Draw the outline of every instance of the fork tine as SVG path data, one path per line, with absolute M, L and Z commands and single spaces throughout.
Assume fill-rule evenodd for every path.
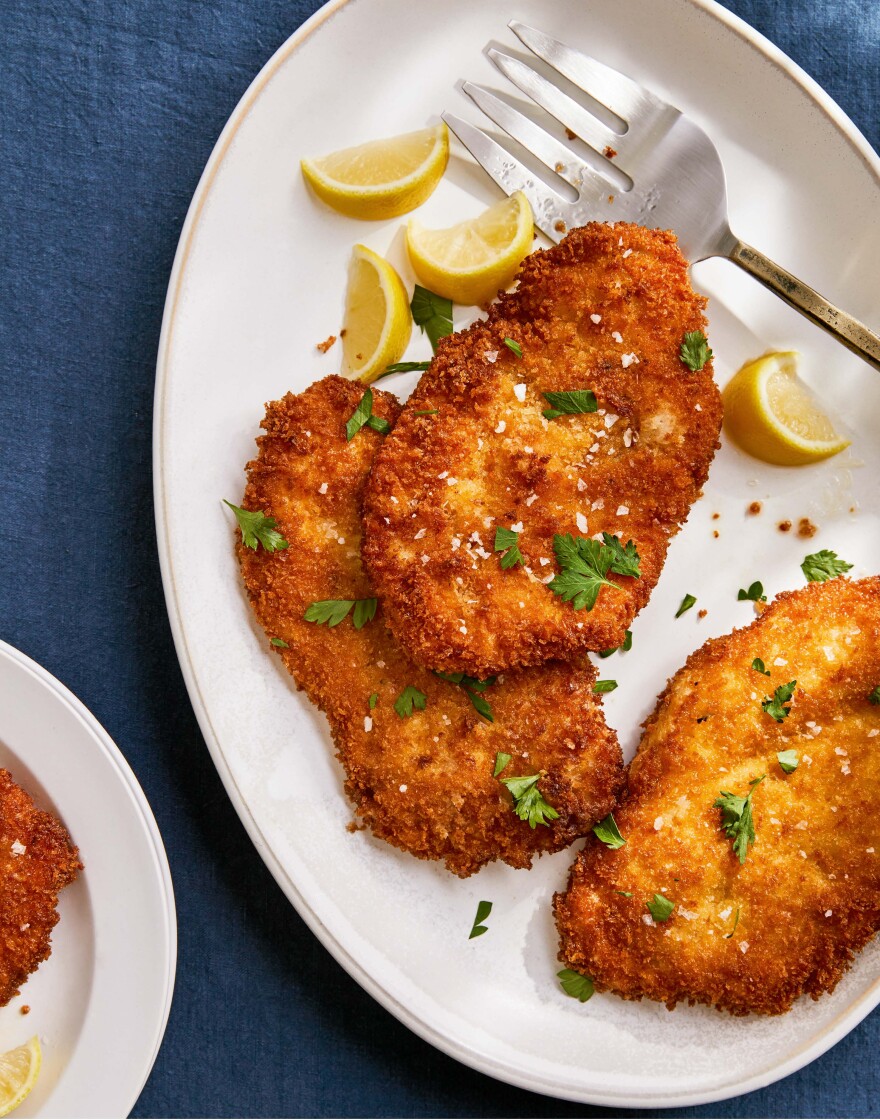
M 464 81 L 462 89 L 486 115 L 549 169 L 580 192 L 588 183 L 606 194 L 611 181 L 602 176 L 578 157 L 574 152 L 522 113 L 481 85 Z
M 508 195 L 517 190 L 522 191 L 530 204 L 536 225 L 554 242 L 558 242 L 563 234 L 555 227 L 559 224 L 564 232 L 570 204 L 544 183 L 536 180 L 530 169 L 518 161 L 502 146 L 482 130 L 451 113 L 444 112 L 441 117 L 474 158 L 502 189 Z
M 497 68 L 525 94 L 601 155 L 607 146 L 623 153 L 626 143 L 621 135 L 608 128 L 595 117 L 549 81 L 518 59 L 491 48 L 487 53 Z
M 609 109 L 627 123 L 649 108 L 656 110 L 667 108 L 667 103 L 622 73 L 595 59 L 562 43 L 548 35 L 517 20 L 513 20 L 507 25 L 526 47 L 578 87 Z

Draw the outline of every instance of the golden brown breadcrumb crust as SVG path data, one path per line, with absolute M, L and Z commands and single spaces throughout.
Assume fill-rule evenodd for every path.
M 78 852 L 64 826 L 51 814 L 37 808 L 29 795 L 16 784 L 7 770 L 0 768 L 0 1006 L 4 1006 L 19 993 L 20 986 L 51 953 L 50 934 L 59 917 L 56 909 L 60 890 L 75 880 L 82 867 Z
M 684 332 L 705 329 L 704 299 L 691 290 L 686 263 L 672 234 L 620 223 L 591 225 L 572 231 L 558 246 L 526 257 L 515 293 L 504 295 L 490 308 L 488 319 L 445 339 L 377 458 L 365 496 L 364 560 L 396 636 L 417 661 L 435 669 L 467 671 L 475 676 L 619 645 L 635 614 L 645 605 L 661 571 L 670 537 L 678 530 L 705 481 L 720 431 L 721 405 L 710 362 L 694 373 L 678 357 Z M 603 531 L 636 541 L 641 560 L 642 579 L 619 578 L 620 591 L 604 587 L 593 611 L 575 610 L 543 585 L 557 572 L 553 534 L 594 535 Z M 598 413 L 546 419 L 544 392 L 592 389 L 598 400 Z M 502 571 L 493 548 L 496 527 L 518 525 L 525 566 Z M 521 360 L 503 343 L 507 337 L 522 346 Z
M 374 620 L 356 631 L 350 616 L 333 628 L 304 621 L 304 610 L 314 601 L 373 597 L 360 561 L 360 509 L 365 481 L 383 436 L 366 427 L 347 443 L 344 426 L 363 396 L 364 386 L 332 376 L 268 406 L 257 459 L 250 463 L 243 507 L 272 514 L 290 547 L 272 554 L 238 545 L 238 554 L 251 603 L 268 636 L 283 639 L 289 648 L 277 650 L 297 683 L 327 715 L 338 754 L 347 775 L 346 790 L 363 822 L 380 838 L 419 857 L 442 860 L 450 870 L 464 877 L 495 858 L 517 867 L 528 867 L 535 853 L 561 850 L 608 813 L 622 777 L 622 761 L 615 734 L 605 726 L 598 698 L 591 692 L 596 673 L 584 659 L 577 665 L 552 664 L 531 673 L 508 673 L 484 692 L 494 714 L 494 724 L 481 719 L 462 689 L 413 664 L 387 628 L 381 606 Z M 541 772 L 540 789 L 561 817 L 549 827 L 531 828 L 514 814 L 510 793 L 492 774 L 497 751 L 512 755 L 504 777 Z M 427 696 L 426 708 L 402 719 L 392 706 L 409 684 Z M 400 407 L 391 395 L 374 389 L 374 413 L 394 423 Z
M 596 987 L 628 998 L 707 1003 L 734 1014 L 786 1012 L 800 995 L 830 993 L 854 957 L 880 926 L 880 709 L 867 699 L 880 680 L 880 576 L 855 582 L 840 578 L 780 595 L 752 625 L 706 643 L 671 680 L 648 722 L 615 818 L 627 844 L 614 852 L 591 838 L 573 868 L 568 889 L 554 899 L 563 960 L 594 979 Z M 762 774 L 752 796 L 755 840 L 742 866 L 720 826 L 720 810 L 712 805 L 724 790 L 743 797 Z M 761 708 L 762 701 L 791 680 L 797 680 L 789 717 L 779 724 Z M 676 904 L 670 920 L 651 924 L 645 904 L 657 891 Z M 793 773 L 784 773 L 776 753 L 795 749 L 800 761 Z M 756 657 L 765 662 L 769 678 L 750 666 Z

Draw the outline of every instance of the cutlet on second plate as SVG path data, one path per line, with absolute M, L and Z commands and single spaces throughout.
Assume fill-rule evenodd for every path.
M 298 684 L 326 714 L 357 816 L 376 836 L 419 857 L 444 861 L 448 869 L 464 877 L 494 858 L 526 868 L 535 854 L 562 849 L 608 813 L 623 775 L 617 738 L 604 722 L 598 698 L 591 691 L 596 674 L 585 658 L 573 664 L 551 664 L 530 673 L 509 672 L 495 682 L 446 680 L 414 664 L 387 628 L 381 598 L 377 604 L 360 562 L 360 506 L 371 463 L 385 436 L 366 424 L 348 440 L 345 426 L 365 397 L 364 385 L 329 376 L 304 391 L 268 405 L 257 457 L 249 466 L 243 508 L 271 515 L 288 546 L 274 551 L 237 546 L 244 582 L 257 617 Z M 558 817 L 519 819 L 505 779 L 538 777 L 523 794 L 535 806 L 539 795 Z M 391 395 L 372 389 L 372 410 L 381 427 L 395 422 L 401 407 Z M 309 612 L 310 604 L 336 601 L 345 615 L 334 624 L 331 605 Z M 511 756 L 498 778 L 494 776 L 498 754 Z M 307 612 L 327 618 L 325 623 L 305 619 Z
M 82 867 L 78 852 L 64 826 L 51 814 L 37 808 L 28 793 L 16 784 L 7 770 L 0 768 L 0 1006 L 4 1006 L 15 996 L 27 978 L 51 953 L 50 934 L 59 917 L 57 910 L 58 893 L 75 879 Z
M 705 1003 L 736 1014 L 786 1012 L 801 993 L 816 998 L 834 988 L 854 956 L 880 927 L 880 576 L 855 582 L 840 578 L 780 595 L 752 625 L 706 643 L 671 680 L 647 726 L 614 819 L 626 843 L 614 851 L 591 837 L 574 865 L 568 889 L 554 899 L 563 959 L 573 968 L 592 977 L 598 990 L 610 990 L 626 998 Z
M 704 301 L 690 286 L 687 265 L 672 234 L 621 223 L 574 229 L 558 246 L 525 259 L 517 290 L 492 305 L 487 319 L 440 341 L 437 354 L 377 457 L 365 495 L 364 561 L 394 634 L 417 661 L 433 669 L 465 671 L 475 676 L 617 646 L 658 580 L 669 542 L 699 495 L 717 446 L 722 411 L 710 361 L 693 370 L 679 357 L 685 334 L 705 331 Z M 609 565 L 611 551 L 592 556 L 604 533 L 637 549 L 639 577 L 627 562 Z M 598 586 L 598 598 L 591 610 L 577 592 Z M 503 552 L 515 538 L 523 562 Z M 556 590 L 547 584 L 565 568 Z M 568 548 L 568 563 L 560 563 L 559 550 Z

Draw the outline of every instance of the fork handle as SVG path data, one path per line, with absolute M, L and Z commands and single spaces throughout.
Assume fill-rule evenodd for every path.
M 880 371 L 880 337 L 856 319 L 837 308 L 817 292 L 745 242 L 735 239 L 728 255 L 731 260 L 818 326 L 823 328 L 849 349 L 873 367 Z

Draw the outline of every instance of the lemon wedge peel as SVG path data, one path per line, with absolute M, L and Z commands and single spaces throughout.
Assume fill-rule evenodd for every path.
M 382 220 L 399 216 L 420 206 L 434 191 L 446 168 L 449 155 L 449 141 L 447 126 L 442 122 L 436 126 L 340 150 L 321 157 L 301 159 L 301 170 L 315 193 L 332 208 L 348 216 L 365 220 Z
M 0 1055 L 0 1117 L 5 1116 L 19 1106 L 33 1089 L 40 1072 L 42 1056 L 39 1041 L 36 1034 L 25 1044 Z
M 365 246 L 357 243 L 353 249 L 349 270 L 344 317 L 343 354 L 345 376 L 370 383 L 389 365 L 400 360 L 410 340 L 412 325 L 408 295 L 401 279 L 389 262 Z
M 413 218 L 407 224 L 406 243 L 410 261 L 420 283 L 433 292 L 462 305 L 484 305 L 493 299 L 499 291 L 510 286 L 525 256 L 531 251 L 534 234 L 532 210 L 523 192 L 516 192 L 473 218 L 446 229 L 430 230 Z
M 768 353 L 745 364 L 723 390 L 724 424 L 729 434 L 742 449 L 760 460 L 777 465 L 795 466 L 818 462 L 837 454 L 849 446 L 851 441 L 839 436 L 807 386 L 797 378 L 798 353 L 794 351 Z

